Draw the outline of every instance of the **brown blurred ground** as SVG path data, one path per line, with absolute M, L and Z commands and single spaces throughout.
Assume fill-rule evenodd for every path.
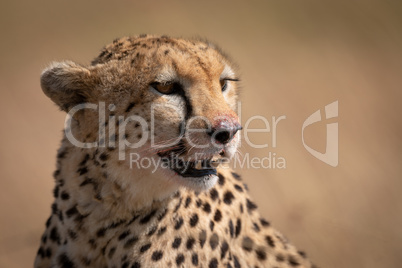
M 241 171 L 263 215 L 270 220 L 321 267 L 401 267 L 402 257 L 402 192 L 401 143 L 402 125 L 401 117 L 402 83 L 402 5 L 396 1 L 242 1 L 190 1 L 184 2 L 150 1 L 146 3 L 94 1 L 1 1 L 0 8 L 1 45 L 0 54 L 0 138 L 0 267 L 31 267 L 45 222 L 50 211 L 56 150 L 59 144 L 64 116 L 42 93 L 39 86 L 39 76 L 42 69 L 52 60 L 70 59 L 86 64 L 96 55 L 103 45 L 120 36 L 147 33 L 167 34 L 175 36 L 204 36 L 220 44 L 240 65 L 242 72 L 242 121 L 253 115 L 261 115 L 266 117 L 286 115 L 287 119 L 279 123 L 277 148 L 255 149 L 244 146 L 241 151 L 257 157 L 266 156 L 270 151 L 286 158 L 287 169 L 246 169 Z M 313 112 L 336 100 L 339 100 L 339 167 L 333 168 L 316 159 L 305 150 L 301 141 L 301 127 L 304 120 Z M 325 123 L 306 129 L 306 141 L 311 147 L 325 150 Z M 271 142 L 271 134 L 259 134 L 252 136 L 255 143 Z

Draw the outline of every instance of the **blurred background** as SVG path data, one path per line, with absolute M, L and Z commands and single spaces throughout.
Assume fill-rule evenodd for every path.
M 255 1 L 52 1 L 1 1 L 0 5 L 0 24 L 2 40 L 0 44 L 0 216 L 0 267 L 31 267 L 33 262 L 51 205 L 56 152 L 60 142 L 65 115 L 42 93 L 39 84 L 40 73 L 51 61 L 68 59 L 85 64 L 90 62 L 99 52 L 102 47 L 117 37 L 149 33 L 188 37 L 197 36 L 206 37 L 223 47 L 240 66 L 242 82 L 242 123 L 255 114 L 268 118 L 286 116 L 278 125 L 276 148 L 272 143 L 272 133 L 255 133 L 248 136 L 256 144 L 268 143 L 269 148 L 253 149 L 244 142 L 241 150 L 244 156 L 263 158 L 272 153 L 286 160 L 286 168 L 244 168 L 239 171 L 248 184 L 251 194 L 259 205 L 261 213 L 302 250 L 320 267 L 401 267 L 402 259 L 402 141 L 402 107 L 402 1 L 297 1 L 293 0 Z M 339 165 L 333 168 L 306 152 L 301 139 L 303 121 L 315 111 L 334 101 L 339 101 L 339 117 L 328 121 L 339 123 Z M 326 120 L 307 127 L 305 131 L 305 143 L 318 151 L 325 152 Z M 262 127 L 261 122 L 253 121 L 249 127 Z

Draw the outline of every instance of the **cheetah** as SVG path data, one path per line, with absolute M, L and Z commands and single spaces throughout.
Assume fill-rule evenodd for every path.
M 229 168 L 226 161 L 235 155 L 239 144 L 241 127 L 237 113 L 238 81 L 236 66 L 221 49 L 206 40 L 173 38 L 166 36 L 142 35 L 117 39 L 105 47 L 89 65 L 82 65 L 69 61 L 52 63 L 41 75 L 41 86 L 45 94 L 62 110 L 68 113 L 62 142 L 57 154 L 57 168 L 54 174 L 55 183 L 53 204 L 34 264 L 35 267 L 214 267 L 314 267 L 303 252 L 296 249 L 258 213 L 257 206 L 249 197 L 247 188 L 239 175 Z

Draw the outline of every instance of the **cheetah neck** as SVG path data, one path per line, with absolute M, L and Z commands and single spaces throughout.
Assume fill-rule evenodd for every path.
M 102 152 L 96 149 L 85 149 L 74 147 L 63 142 L 58 154 L 58 168 L 55 173 L 56 184 L 56 188 L 64 189 L 70 189 L 70 203 L 75 203 L 77 209 L 81 215 L 86 215 L 91 214 L 96 218 L 127 218 L 132 217 L 133 213 L 146 212 L 160 206 L 166 206 L 170 199 L 179 189 L 176 185 L 171 182 L 162 183 L 151 175 L 145 175 L 121 167 L 121 164 L 110 161 L 102 161 L 100 156 Z M 152 183 L 157 180 L 159 183 Z

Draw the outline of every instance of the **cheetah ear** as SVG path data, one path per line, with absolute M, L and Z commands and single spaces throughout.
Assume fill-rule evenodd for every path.
M 41 73 L 41 87 L 46 96 L 47 96 L 63 110 L 67 112 L 73 107 L 78 104 L 88 102 L 91 100 L 91 93 L 95 87 L 94 76 L 89 69 L 70 61 L 65 61 L 61 62 L 54 62 Z

